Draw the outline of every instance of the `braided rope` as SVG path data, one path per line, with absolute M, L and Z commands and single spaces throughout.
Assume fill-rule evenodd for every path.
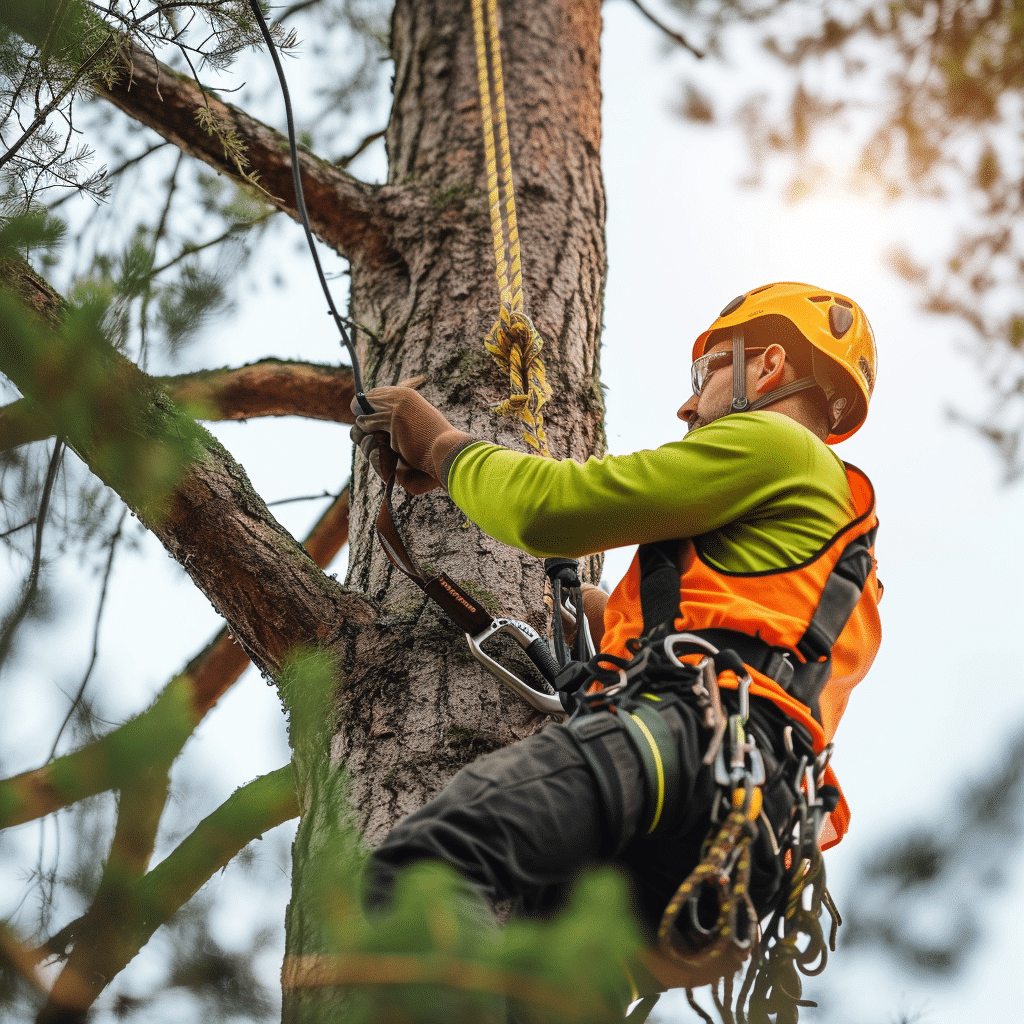
M 659 947 L 669 958 L 685 967 L 706 966 L 719 962 L 727 972 L 726 964 L 735 970 L 757 945 L 757 915 L 750 900 L 751 847 L 756 834 L 756 821 L 762 806 L 761 790 L 755 787 L 749 792 L 739 788 L 733 792 L 733 806 L 701 861 L 679 887 L 665 909 L 658 930 Z M 716 890 L 718 917 L 708 936 L 708 942 L 699 948 L 687 948 L 686 929 L 681 932 L 673 927 L 684 909 L 696 901 L 705 884 Z M 748 928 L 755 932 L 746 940 L 741 939 L 737 913 L 741 907 L 745 910 Z
M 551 395 L 540 353 L 544 342 L 524 311 L 521 251 L 516 211 L 501 59 L 499 16 L 496 0 L 472 0 L 479 91 L 486 163 L 488 201 L 500 302 L 500 317 L 484 341 L 485 347 L 509 378 L 511 396 L 496 407 L 496 414 L 513 416 L 524 424 L 524 436 L 529 444 L 542 455 L 549 456 L 541 409 Z M 494 88 L 493 106 L 491 91 L 492 79 Z

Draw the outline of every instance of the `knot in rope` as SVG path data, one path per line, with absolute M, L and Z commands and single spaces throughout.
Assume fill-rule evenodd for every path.
M 509 375 L 511 395 L 493 409 L 497 414 L 515 417 L 524 424 L 524 436 L 529 444 L 542 455 L 549 456 L 541 409 L 551 395 L 540 353 L 543 346 L 543 340 L 529 318 L 523 312 L 514 312 L 503 304 L 500 317 L 484 341 L 485 347 L 501 369 Z

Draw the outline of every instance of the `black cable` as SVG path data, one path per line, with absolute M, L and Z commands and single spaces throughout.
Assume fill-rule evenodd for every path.
M 327 300 L 330 312 L 339 330 L 342 341 L 349 353 L 357 401 L 365 414 L 374 411 L 365 396 L 358 358 L 343 318 L 336 308 L 319 259 L 308 217 L 301 180 L 293 116 L 288 87 L 282 65 L 270 31 L 257 0 L 249 0 L 249 5 L 257 21 L 275 66 L 281 87 L 286 113 L 288 138 L 291 158 L 291 167 L 296 199 L 296 208 L 303 226 L 322 289 Z

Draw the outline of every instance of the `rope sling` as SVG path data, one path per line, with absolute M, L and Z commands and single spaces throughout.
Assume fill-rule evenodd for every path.
M 500 30 L 497 0 L 472 0 L 472 5 L 482 128 L 485 148 L 488 200 L 500 303 L 500 316 L 485 339 L 484 345 L 500 368 L 509 375 L 511 395 L 494 409 L 495 413 L 514 417 L 522 421 L 524 438 L 540 455 L 549 456 L 541 409 L 551 395 L 541 355 L 543 340 L 524 310 L 521 251 L 515 202 L 500 46 Z

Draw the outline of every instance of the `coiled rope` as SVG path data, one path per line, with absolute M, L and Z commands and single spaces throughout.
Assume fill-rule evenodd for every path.
M 511 396 L 495 408 L 496 414 L 514 416 L 523 423 L 523 434 L 528 443 L 542 455 L 549 456 L 541 409 L 551 395 L 541 355 L 543 341 L 524 309 L 521 252 L 516 212 L 500 48 L 499 14 L 496 0 L 472 0 L 480 104 L 486 163 L 488 197 L 500 306 L 500 317 L 484 340 L 485 347 L 510 380 Z

